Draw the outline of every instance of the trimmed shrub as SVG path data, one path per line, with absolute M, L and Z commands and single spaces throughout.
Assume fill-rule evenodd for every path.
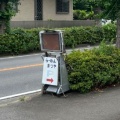
M 103 36 L 104 40 L 110 42 L 110 41 L 115 42 L 116 38 L 116 29 L 117 29 L 115 24 L 109 24 L 102 26 L 103 30 Z
M 46 28 L 41 28 L 27 29 L 17 28 L 19 29 L 15 29 L 11 30 L 11 33 L 7 34 L 0 35 L 0 52 L 1 56 L 3 54 L 15 55 L 18 54 L 29 53 L 33 52 L 40 51 L 39 35 L 39 31 L 43 30 Z M 61 30 L 64 30 L 64 36 L 65 46 L 71 48 L 73 48 L 78 46 L 81 44 L 93 44 L 100 43 L 103 39 L 107 42 L 114 41 L 116 40 L 116 26 L 112 24 L 110 25 L 109 25 L 101 27 L 95 27 L 97 26 L 91 27 L 77 27 L 65 28 L 61 28 Z
M 76 47 L 80 45 L 81 44 L 94 44 L 99 43 L 103 40 L 104 40 L 108 43 L 112 42 L 111 41 L 115 42 L 116 40 L 116 25 L 113 24 L 109 24 L 104 26 L 98 27 L 97 26 L 91 27 L 82 27 L 84 26 L 78 27 L 64 28 L 65 32 L 64 30 L 64 39 L 66 47 Z
M 73 90 L 79 91 L 83 93 L 91 90 L 97 88 L 101 88 L 110 85 L 114 83 L 119 83 L 120 81 L 120 50 L 112 46 L 108 46 L 102 43 L 103 44 L 99 46 L 101 47 L 91 50 L 85 50 L 84 52 L 78 51 L 74 51 L 66 57 L 66 61 L 68 72 L 68 77 L 70 84 L 70 88 Z
M 9 34 L 0 35 L 0 54 L 9 54 L 13 55 L 27 53 L 34 52 L 40 50 L 39 38 L 37 28 L 36 30 L 32 29 L 34 30 L 26 30 L 19 28 L 20 29 L 15 29 Z

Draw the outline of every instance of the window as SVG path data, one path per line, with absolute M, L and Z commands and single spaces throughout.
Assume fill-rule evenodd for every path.
M 56 13 L 69 13 L 69 0 L 56 0 Z
M 43 0 L 35 0 L 35 20 L 42 20 L 43 18 Z

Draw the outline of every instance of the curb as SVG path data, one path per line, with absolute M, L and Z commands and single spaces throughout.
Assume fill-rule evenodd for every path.
M 0 100 L 0 108 L 3 107 L 13 104 L 21 102 L 25 102 L 30 100 L 34 97 L 39 96 L 37 95 L 41 95 L 41 90 L 37 90 L 39 91 L 30 92 L 32 93 L 28 92 L 25 94 L 19 94 L 19 96 L 15 95 L 12 97 L 10 97 L 3 99 Z

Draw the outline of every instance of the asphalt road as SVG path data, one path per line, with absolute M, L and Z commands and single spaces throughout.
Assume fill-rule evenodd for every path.
M 43 62 L 41 58 L 41 54 L 31 54 L 33 55 L 28 55 L 13 57 L 8 57 L 0 58 L 0 98 L 3 97 L 12 95 L 17 94 L 18 94 L 31 91 L 40 89 L 41 87 L 42 69 L 42 64 Z

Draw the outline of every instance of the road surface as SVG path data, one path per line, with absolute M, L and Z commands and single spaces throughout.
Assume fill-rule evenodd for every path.
M 41 58 L 41 54 L 33 54 L 31 55 L 27 55 L 14 57 L 10 57 L 0 58 L 0 98 L 3 97 L 18 94 L 31 91 L 40 89 L 41 87 L 42 69 L 42 64 L 43 62 Z

